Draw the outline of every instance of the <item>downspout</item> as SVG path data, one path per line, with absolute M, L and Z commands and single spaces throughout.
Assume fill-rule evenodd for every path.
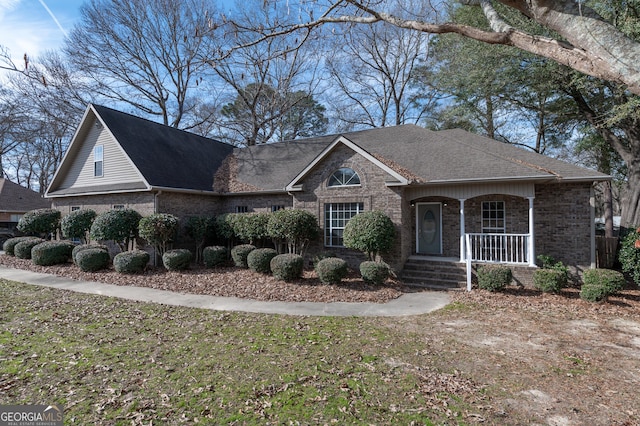
M 529 205 L 529 241 L 528 240 L 529 266 L 532 267 L 536 267 L 535 241 L 535 232 L 534 209 L 534 201 L 535 197 L 528 197 Z
M 163 190 L 159 190 L 154 193 L 154 208 L 153 212 L 154 214 L 159 213 L 158 210 L 158 197 L 162 194 Z
M 596 253 L 596 243 L 595 220 L 595 196 L 594 187 L 592 184 L 590 191 L 590 247 L 590 268 L 594 270 L 597 266 Z

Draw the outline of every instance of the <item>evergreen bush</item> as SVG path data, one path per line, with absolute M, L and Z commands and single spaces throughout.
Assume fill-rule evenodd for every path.
M 150 255 L 146 251 L 140 250 L 133 250 L 131 251 L 123 252 L 119 253 L 114 257 L 113 262 L 114 268 L 116 272 L 130 274 L 143 272 L 150 259 Z
M 347 262 L 342 259 L 334 257 L 328 257 L 318 261 L 314 268 L 321 282 L 327 284 L 339 284 L 343 278 L 347 277 L 348 271 Z
M 241 244 L 243 245 L 238 245 L 232 248 L 231 252 L 231 256 L 233 260 L 236 267 L 244 268 L 248 268 L 247 259 L 248 254 L 252 251 L 256 249 L 256 247 L 252 245 L 248 244 Z
M 226 247 L 220 246 L 210 246 L 203 249 L 203 259 L 204 263 L 207 268 L 213 268 L 223 266 L 227 263 L 228 257 L 228 251 Z
M 110 263 L 110 254 L 105 250 L 96 246 L 91 247 L 87 247 L 76 254 L 75 261 L 76 265 L 83 271 L 88 272 L 93 272 L 104 269 L 107 269 Z
M 534 287 L 537 289 L 547 293 L 558 293 L 567 285 L 567 277 L 565 272 L 557 269 L 548 269 L 542 268 L 534 271 L 533 278 Z
M 270 265 L 273 275 L 276 279 L 284 281 L 291 281 L 302 277 L 304 265 L 304 261 L 302 256 L 294 253 L 289 253 L 285 254 L 281 254 L 276 256 L 271 260 Z
M 502 290 L 512 282 L 513 277 L 511 269 L 509 267 L 502 265 L 483 265 L 477 270 L 478 283 L 478 287 L 492 292 Z
M 389 265 L 383 262 L 366 261 L 361 263 L 359 268 L 362 277 L 365 282 L 370 284 L 381 285 L 386 281 L 390 274 L 390 270 Z
M 618 292 L 624 288 L 626 281 L 623 274 L 617 271 L 606 269 L 589 269 L 584 272 L 583 277 L 583 284 L 580 293 L 580 297 L 584 300 L 592 302 L 599 302 L 605 300 L 609 296 Z
M 195 262 L 198 263 L 203 260 L 203 249 L 207 241 L 213 240 L 215 237 L 215 218 L 208 216 L 192 216 L 187 218 L 185 228 L 185 233 L 195 241 Z
M 38 237 L 28 236 L 22 236 L 20 237 L 15 237 L 7 239 L 3 244 L 3 249 L 5 253 L 6 254 L 10 256 L 15 256 L 14 250 L 16 245 L 21 242 L 36 238 Z
M 41 238 L 32 238 L 34 237 L 18 242 L 14 247 L 14 251 L 15 257 L 22 259 L 31 259 L 31 254 L 32 248 L 41 243 L 46 241 Z
M 618 258 L 621 264 L 623 271 L 630 274 L 636 284 L 640 286 L 640 228 L 638 228 L 630 231 L 622 238 L 619 251 Z
M 81 209 L 72 212 L 61 219 L 61 231 L 64 238 L 73 239 L 80 239 L 83 243 L 87 243 L 89 239 L 88 235 L 92 225 L 97 215 L 96 212 L 90 209 Z
M 235 215 L 232 220 L 233 234 L 241 241 L 251 244 L 255 244 L 260 240 L 268 237 L 267 226 L 271 213 L 241 213 Z
M 175 249 L 167 251 L 163 254 L 162 258 L 163 264 L 166 269 L 170 271 L 178 271 L 185 270 L 189 268 L 193 257 L 192 253 L 187 249 Z
M 227 213 L 216 217 L 215 222 L 215 232 L 217 236 L 227 241 L 231 242 L 235 237 L 233 223 L 235 218 L 238 214 L 231 213 Z
M 271 248 L 258 248 L 248 253 L 247 258 L 247 262 L 248 268 L 256 272 L 268 274 L 271 273 L 270 263 L 273 258 L 278 254 L 276 250 Z
M 47 208 L 41 209 L 32 210 L 24 214 L 22 218 L 18 221 L 17 229 L 24 234 L 35 235 L 45 238 L 49 238 L 55 235 L 60 223 L 61 215 L 60 211 L 54 209 Z
M 176 237 L 179 225 L 179 221 L 177 217 L 173 215 L 165 213 L 157 213 L 140 219 L 138 228 L 140 237 L 144 239 L 155 248 L 157 255 L 162 256 L 168 250 L 168 246 Z
M 137 211 L 130 209 L 115 209 L 99 214 L 95 219 L 91 227 L 90 232 L 91 239 L 95 241 L 112 241 L 118 245 L 123 252 L 127 250 L 130 244 L 138 235 L 138 229 L 139 223 L 142 217 Z
M 391 249 L 395 236 L 395 230 L 394 225 L 390 218 L 384 213 L 380 211 L 369 211 L 358 214 L 350 219 L 346 224 L 343 235 L 344 246 L 348 248 L 357 250 L 365 253 L 370 261 L 374 261 L 380 253 L 384 253 Z
M 31 251 L 31 259 L 34 264 L 42 266 L 48 266 L 67 263 L 71 257 L 72 251 L 75 246 L 72 241 L 46 241 L 33 247 Z
M 319 229 L 316 217 L 308 211 L 296 209 L 282 209 L 270 214 L 267 226 L 267 233 L 273 240 L 279 251 L 282 245 L 286 243 L 289 254 L 290 253 L 303 255 L 307 247 L 310 242 L 317 239 L 319 235 Z
M 108 254 L 109 254 L 109 250 L 107 246 L 102 244 L 93 243 L 91 244 L 81 244 L 74 247 L 72 251 L 72 259 L 73 263 L 77 265 L 77 257 L 78 253 L 84 250 L 89 249 L 100 249 L 104 251 Z

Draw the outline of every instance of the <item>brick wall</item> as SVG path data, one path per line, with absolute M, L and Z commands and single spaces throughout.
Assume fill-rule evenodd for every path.
M 52 198 L 52 208 L 60 210 L 63 216 L 70 213 L 72 207 L 79 207 L 82 209 L 93 209 L 97 214 L 113 209 L 113 205 L 122 205 L 126 208 L 130 208 L 139 212 L 143 217 L 154 213 L 154 195 L 150 192 L 134 192 L 134 193 L 91 195 L 72 197 Z

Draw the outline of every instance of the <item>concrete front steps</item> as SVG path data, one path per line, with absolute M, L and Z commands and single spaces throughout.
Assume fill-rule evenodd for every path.
M 466 288 L 466 265 L 459 262 L 459 259 L 437 257 L 415 256 L 410 256 L 404 266 L 401 276 L 402 281 L 408 285 L 428 288 L 436 290 L 462 290 Z

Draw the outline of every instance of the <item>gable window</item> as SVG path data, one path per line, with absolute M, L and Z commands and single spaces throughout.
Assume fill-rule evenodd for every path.
M 359 175 L 351 168 L 340 168 L 334 172 L 331 176 L 328 181 L 328 187 L 338 187 L 353 186 L 357 186 L 361 184 Z
M 247 213 L 248 211 L 248 206 L 236 206 L 236 213 Z
M 94 177 L 102 177 L 103 175 L 103 145 L 97 145 L 94 149 Z
M 505 233 L 505 205 L 503 201 L 486 201 L 482 203 L 482 233 Z
M 347 223 L 351 218 L 364 210 L 364 203 L 331 203 L 329 204 L 325 204 L 325 223 L 324 232 L 325 246 L 335 247 L 339 247 L 343 246 L 343 232 Z

